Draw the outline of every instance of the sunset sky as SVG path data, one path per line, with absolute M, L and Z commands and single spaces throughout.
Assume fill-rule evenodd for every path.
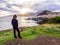
M 28 13 L 35 13 L 39 11 L 46 10 L 56 11 L 60 11 L 60 0 L 0 0 L 0 16 L 4 16 L 14 14 L 15 12 L 23 14 Z

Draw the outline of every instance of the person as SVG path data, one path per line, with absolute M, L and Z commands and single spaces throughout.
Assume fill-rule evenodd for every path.
M 19 29 L 18 28 L 18 20 L 16 19 L 17 17 L 18 16 L 14 15 L 11 23 L 12 23 L 14 35 L 15 38 L 17 38 L 16 31 L 18 32 L 18 37 L 21 38 Z

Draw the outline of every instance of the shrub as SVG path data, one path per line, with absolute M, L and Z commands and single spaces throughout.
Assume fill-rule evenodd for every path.
M 60 23 L 60 16 L 58 16 L 48 19 L 48 23 Z

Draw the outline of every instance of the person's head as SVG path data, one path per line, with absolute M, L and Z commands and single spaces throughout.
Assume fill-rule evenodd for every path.
M 15 15 L 14 14 L 13 19 L 16 19 L 18 17 Z

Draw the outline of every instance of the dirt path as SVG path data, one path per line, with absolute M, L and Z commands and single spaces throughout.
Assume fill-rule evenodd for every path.
M 12 41 L 7 42 L 7 44 L 5 45 L 60 45 L 60 38 L 55 38 L 49 37 L 45 36 L 47 37 L 42 36 L 38 36 L 36 39 L 27 41 L 28 40 L 24 41 L 21 39 L 16 39 Z

